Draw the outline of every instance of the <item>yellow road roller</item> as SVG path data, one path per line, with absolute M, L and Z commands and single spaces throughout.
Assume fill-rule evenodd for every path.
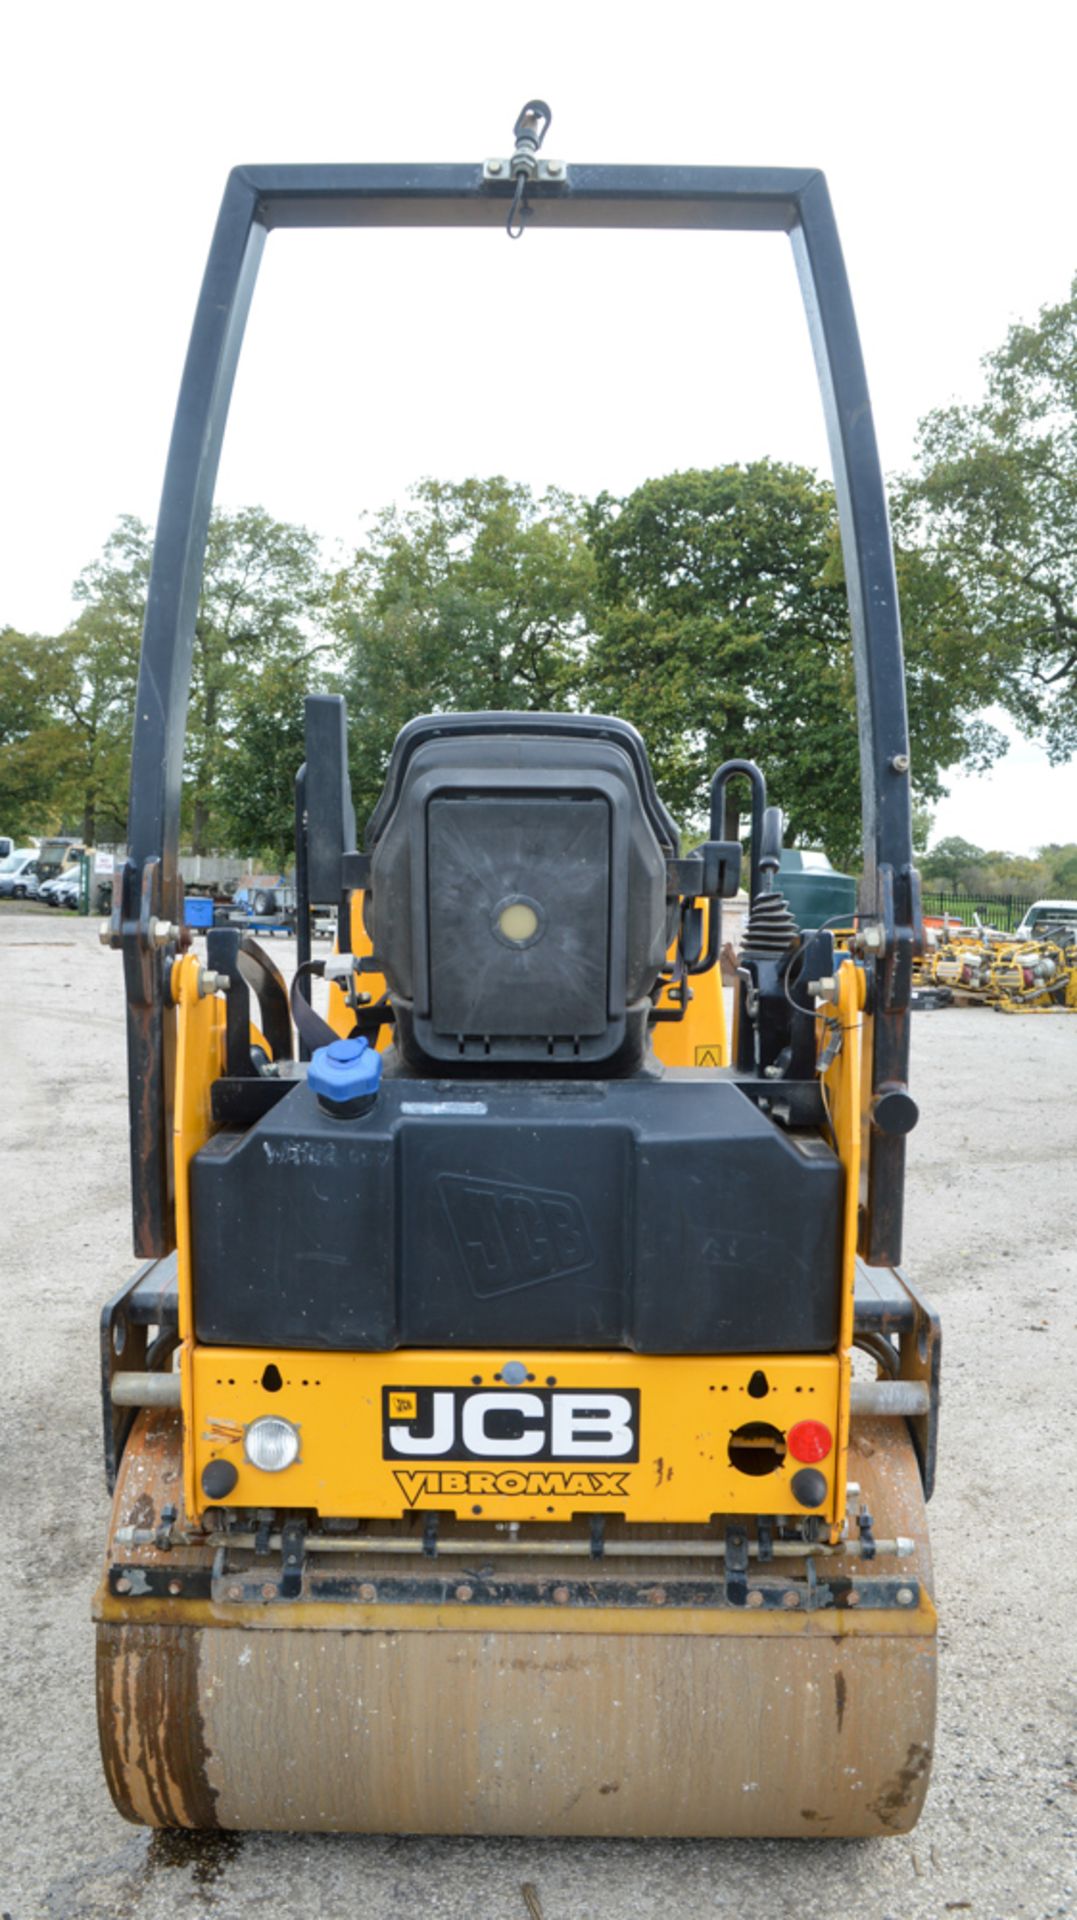
M 115 1806 L 130 1820 L 160 1827 L 527 1835 L 891 1835 L 913 1827 L 926 1793 L 933 1747 L 936 1622 L 924 1510 L 934 1475 L 940 1342 L 937 1320 L 900 1267 L 905 1138 L 917 1115 L 907 1084 L 909 997 L 919 930 L 900 631 L 885 497 L 847 281 L 825 182 L 817 171 L 579 165 L 542 158 L 543 103 L 528 103 L 509 152 L 474 164 L 242 167 L 229 177 L 194 324 L 164 483 L 142 643 L 126 864 L 104 940 L 124 954 L 136 1275 L 105 1306 L 101 1332 L 106 1466 L 115 1501 L 95 1608 L 101 1749 Z M 733 759 L 714 771 L 708 837 L 688 846 L 655 787 L 643 739 L 616 716 L 503 712 L 419 715 L 399 734 L 373 816 L 356 832 L 341 701 L 312 696 L 296 793 L 300 965 L 290 985 L 249 932 L 221 926 L 197 953 L 183 924 L 178 838 L 185 713 L 207 524 L 231 383 L 262 247 L 271 228 L 505 227 L 539 252 L 567 228 L 686 229 L 710 247 L 729 229 L 790 236 L 820 372 L 840 509 L 859 700 L 865 869 L 852 938 L 798 923 L 777 885 L 782 826 L 758 767 Z M 727 1033 L 720 972 L 723 909 L 743 870 L 749 899 Z M 338 902 L 336 952 L 311 959 L 309 902 Z M 328 978 L 327 1017 L 310 994 L 315 974 Z

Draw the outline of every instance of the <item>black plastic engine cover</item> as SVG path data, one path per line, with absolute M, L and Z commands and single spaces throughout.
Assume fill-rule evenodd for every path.
M 626 1348 L 648 1353 L 822 1351 L 834 1346 L 838 1334 L 841 1167 L 817 1134 L 788 1135 L 756 1108 L 726 1071 L 668 1071 L 620 1081 L 481 1083 L 388 1077 L 370 1114 L 344 1121 L 328 1117 L 303 1081 L 246 1133 L 219 1132 L 195 1157 L 191 1169 L 196 1334 L 201 1343 L 386 1351 L 401 1345 Z

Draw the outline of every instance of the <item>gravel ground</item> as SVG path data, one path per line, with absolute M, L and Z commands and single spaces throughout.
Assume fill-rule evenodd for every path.
M 0 1909 L 13 1920 L 196 1920 L 284 1913 L 336 1917 L 463 1916 L 473 1920 L 641 1920 L 658 1915 L 926 1920 L 966 1910 L 979 1920 L 1052 1920 L 1072 1910 L 1077 1753 L 1072 1714 L 1074 1524 L 1073 1373 L 1077 1223 L 1077 1021 L 954 1009 L 916 1016 L 914 1072 L 924 1117 L 911 1145 L 907 1262 L 944 1315 L 944 1407 L 939 1487 L 931 1512 L 941 1623 L 942 1686 L 937 1761 L 926 1813 L 913 1836 L 873 1842 L 552 1842 L 256 1836 L 189 1839 L 128 1828 L 113 1811 L 97 1761 L 89 1606 L 108 1509 L 100 1465 L 96 1319 L 101 1302 L 130 1272 L 120 958 L 99 948 L 92 924 L 6 905 L 0 909 L 5 1065 L 0 1115 L 3 1312 L 3 1508 L 9 1535 L 0 1644 L 5 1735 L 0 1763 Z

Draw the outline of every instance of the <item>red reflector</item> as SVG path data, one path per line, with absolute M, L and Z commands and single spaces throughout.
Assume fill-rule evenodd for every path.
M 788 1451 L 799 1461 L 809 1463 L 821 1462 L 829 1454 L 832 1444 L 832 1435 L 824 1424 L 815 1420 L 805 1420 L 793 1425 L 787 1436 Z

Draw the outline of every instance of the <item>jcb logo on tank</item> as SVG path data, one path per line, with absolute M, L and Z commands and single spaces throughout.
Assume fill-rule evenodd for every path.
M 629 1389 L 616 1393 L 568 1389 L 500 1390 L 391 1386 L 383 1389 L 383 1458 L 390 1459 L 593 1461 L 619 1460 L 633 1463 L 639 1459 L 639 1389 Z
M 563 1279 L 593 1264 L 594 1252 L 579 1200 L 571 1193 L 449 1174 L 438 1176 L 438 1187 L 459 1256 L 477 1297 L 490 1297 L 540 1283 Z

